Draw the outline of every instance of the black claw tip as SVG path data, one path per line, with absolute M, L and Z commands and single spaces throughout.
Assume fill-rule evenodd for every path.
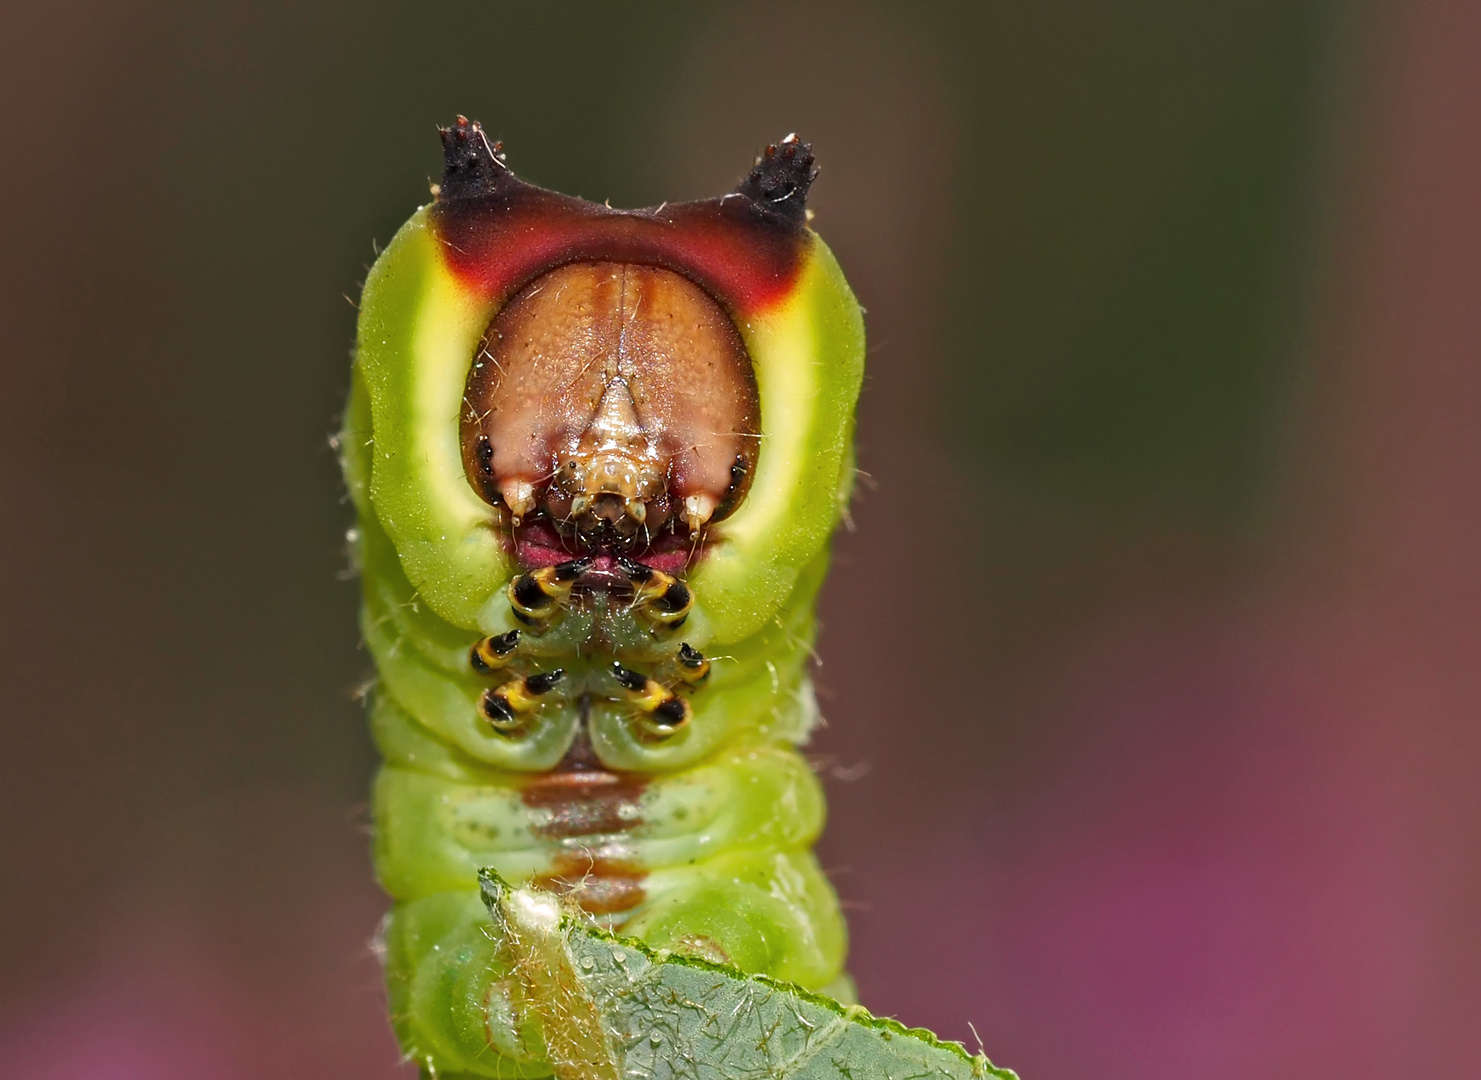
M 639 673 L 625 667 L 618 662 L 614 662 L 612 666 L 612 673 L 617 680 L 625 689 L 635 692 L 641 692 L 646 688 L 647 678 Z
M 573 580 L 588 571 L 594 564 L 594 559 L 588 556 L 558 564 L 554 569 L 556 579 L 563 582 Z
M 804 143 L 793 133 L 777 144 L 769 146 L 737 188 L 737 193 L 749 198 L 762 209 L 793 224 L 801 225 L 806 223 L 806 197 L 811 184 L 818 174 L 810 144 Z
M 681 643 L 678 652 L 678 659 L 685 666 L 691 668 L 697 668 L 704 664 L 704 655 L 686 643 Z
M 618 556 L 616 560 L 618 567 L 623 574 L 635 583 L 641 584 L 651 579 L 653 572 L 652 568 L 623 556 Z
M 520 637 L 520 630 L 512 629 L 503 634 L 492 638 L 493 648 L 500 655 L 506 655 L 517 647 Z
M 438 194 L 439 200 L 444 201 L 475 197 L 491 193 L 513 176 L 505 162 L 501 143 L 489 141 L 480 124 L 460 115 L 453 126 L 439 129 L 444 153 L 444 170 Z
M 564 679 L 565 674 L 564 670 L 559 668 L 551 671 L 532 675 L 526 678 L 524 685 L 527 692 L 537 696 L 542 695 L 552 689 Z

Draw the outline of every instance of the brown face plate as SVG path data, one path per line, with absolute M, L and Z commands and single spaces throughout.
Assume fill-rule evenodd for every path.
M 516 522 L 515 549 L 525 568 L 558 564 L 578 554 L 592 555 L 601 574 L 620 552 L 670 574 L 703 549 L 703 526 L 729 512 L 744 497 L 756 456 L 760 416 L 754 374 L 736 327 L 790 296 L 811 246 L 805 199 L 817 173 L 810 147 L 793 135 L 766 149 L 732 193 L 714 199 L 626 211 L 541 189 L 517 178 L 479 124 L 462 117 L 443 131 L 444 169 L 428 219 L 448 268 L 459 281 L 499 309 L 470 371 L 461 434 L 466 475 L 487 500 L 508 505 Z
M 628 263 L 578 261 L 542 275 L 513 297 L 491 323 L 468 375 L 461 433 L 465 470 L 485 499 L 506 504 L 517 519 L 544 520 L 559 532 L 565 550 L 643 552 L 667 536 L 689 537 L 730 511 L 744 497 L 756 457 L 760 423 L 759 396 L 752 366 L 739 332 L 721 306 L 697 285 L 668 269 Z

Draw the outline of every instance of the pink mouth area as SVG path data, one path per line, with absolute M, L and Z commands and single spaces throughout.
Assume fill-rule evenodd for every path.
M 526 570 L 561 564 L 586 554 L 573 542 L 563 537 L 546 522 L 539 521 L 519 526 L 515 531 L 516 559 Z M 677 575 L 702 554 L 705 544 L 695 545 L 689 537 L 682 537 L 674 533 L 666 533 L 646 549 L 634 549 L 625 553 L 628 558 L 667 574 Z M 615 553 L 602 551 L 591 555 L 593 566 L 582 579 L 596 585 L 603 579 L 626 582 L 627 578 L 618 572 Z

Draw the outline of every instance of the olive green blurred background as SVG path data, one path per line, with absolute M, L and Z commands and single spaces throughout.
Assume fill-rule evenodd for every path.
M 867 1005 L 972 1042 L 1029 1079 L 1290 1074 L 1352 1078 L 1468 1060 L 1477 868 L 1473 768 L 1476 649 L 1466 603 L 1435 614 L 1397 566 L 1467 567 L 1462 536 L 1481 520 L 1467 471 L 1431 474 L 1423 462 L 1473 463 L 1478 404 L 1459 391 L 1481 336 L 1467 323 L 1421 347 L 1400 332 L 1470 308 L 1408 309 L 1382 272 L 1400 258 L 1407 281 L 1473 282 L 1470 263 L 1428 268 L 1427 255 L 1475 223 L 1475 201 L 1442 181 L 1477 135 L 1475 21 L 1459 3 L 1343 5 L 1294 0 L 953 3 L 191 4 L 77 0 L 1 12 L 0 535 L 4 757 L 0 761 L 0 1045 L 9 1074 L 30 1078 L 397 1076 L 369 944 L 383 902 L 370 879 L 364 798 L 374 759 L 354 692 L 368 679 L 342 545 L 349 517 L 327 441 L 345 386 L 358 282 L 441 167 L 434 127 L 461 112 L 482 120 L 526 179 L 619 206 L 727 191 L 764 143 L 800 130 L 823 166 L 811 205 L 868 311 L 871 372 L 860 417 L 862 486 L 826 597 L 819 681 L 830 725 L 813 744 L 833 808 L 823 855 L 850 910 L 857 977 Z M 1425 514 L 1380 494 L 1412 490 L 1394 463 L 1416 445 L 1435 529 L 1404 532 Z M 1395 658 L 1450 651 L 1447 674 Z M 1406 371 L 1423 371 L 1430 396 L 1404 397 Z M 1361 722 L 1384 674 L 1394 698 Z

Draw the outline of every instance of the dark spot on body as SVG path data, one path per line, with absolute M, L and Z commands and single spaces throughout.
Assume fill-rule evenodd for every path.
M 480 709 L 485 718 L 497 725 L 507 725 L 515 722 L 516 716 L 509 704 L 493 690 L 483 692 L 480 698 Z
M 656 603 L 663 610 L 667 612 L 676 612 L 684 609 L 690 605 L 691 601 L 690 591 L 684 583 L 676 581 L 666 590 Z
M 688 712 L 682 699 L 675 697 L 671 697 L 653 709 L 653 717 L 665 727 L 676 727 L 685 723 L 688 718 Z
M 532 575 L 524 574 L 515 581 L 513 593 L 515 599 L 522 607 L 533 609 L 542 607 L 547 601 L 546 595 Z

